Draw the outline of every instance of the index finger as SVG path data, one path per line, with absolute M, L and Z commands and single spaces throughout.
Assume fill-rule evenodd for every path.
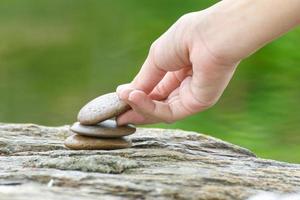
M 161 80 L 164 76 L 165 76 L 166 72 L 165 70 L 159 68 L 154 61 L 154 60 L 152 56 L 153 54 L 150 50 L 150 52 L 141 69 L 134 79 L 131 83 L 132 86 L 136 89 L 144 91 L 146 94 L 150 93 L 153 89 Z

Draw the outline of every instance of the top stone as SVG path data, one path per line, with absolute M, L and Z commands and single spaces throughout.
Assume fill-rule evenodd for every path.
M 116 116 L 124 112 L 130 108 L 129 105 L 124 102 L 124 101 L 120 100 L 116 93 L 115 92 L 113 93 L 109 93 L 98 97 L 94 99 L 85 105 L 79 112 L 78 116 L 78 120 L 81 124 L 86 125 L 94 125 L 105 120 Z

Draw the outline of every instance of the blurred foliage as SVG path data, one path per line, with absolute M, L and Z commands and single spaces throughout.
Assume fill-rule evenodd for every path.
M 59 125 L 73 122 L 80 107 L 89 100 L 97 96 L 114 90 L 117 85 L 130 81 L 138 71 L 147 53 L 150 44 L 184 13 L 204 9 L 217 1 L 171 0 L 48 0 L 41 1 L 1 0 L 0 5 L 1 40 L 0 47 L 0 122 L 23 122 L 38 123 L 48 125 Z M 300 43 L 300 29 L 296 29 L 270 44 L 241 63 L 233 79 L 218 104 L 209 110 L 170 125 L 159 124 L 154 127 L 178 128 L 206 133 L 253 150 L 256 154 L 262 157 L 300 163 L 300 116 L 299 111 L 300 91 L 300 55 L 299 51 Z

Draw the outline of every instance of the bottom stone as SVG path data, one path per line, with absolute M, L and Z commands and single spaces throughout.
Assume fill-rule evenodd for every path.
M 132 146 L 132 144 L 130 140 L 124 138 L 106 139 L 91 137 L 83 136 L 75 134 L 70 136 L 64 141 L 65 146 L 71 149 L 76 150 L 110 150 L 117 149 L 128 148 Z

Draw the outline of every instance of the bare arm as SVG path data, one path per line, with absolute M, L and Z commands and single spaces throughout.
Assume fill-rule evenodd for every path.
M 198 25 L 199 29 L 198 31 L 209 46 L 212 53 L 223 59 L 236 61 L 244 58 L 263 46 L 296 26 L 300 24 L 300 0 L 239 0 L 225 0 L 206 10 L 207 16 L 203 23 Z
M 131 83 L 117 87 L 117 92 L 120 98 L 130 104 L 133 109 L 125 113 L 118 118 L 118 124 L 124 124 L 128 123 L 143 124 L 161 122 L 172 122 L 202 111 L 214 105 L 220 97 L 227 85 L 240 61 L 263 46 L 299 24 L 300 20 L 300 0 L 224 0 L 205 10 L 188 14 L 182 17 L 154 42 L 140 71 Z

